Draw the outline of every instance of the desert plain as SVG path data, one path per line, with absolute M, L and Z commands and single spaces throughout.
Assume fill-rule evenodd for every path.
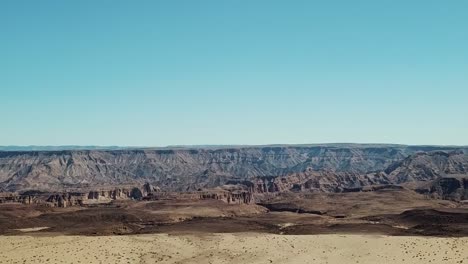
M 383 190 L 369 193 L 322 194 L 305 198 L 284 196 L 280 199 L 281 203 L 276 203 L 274 198 L 266 207 L 253 204 L 226 204 L 221 201 L 211 200 L 189 201 L 185 200 L 155 201 L 123 201 L 92 207 L 48 208 L 34 205 L 0 204 L 0 263 L 213 263 L 310 263 L 314 264 L 373 263 L 468 263 L 467 209 L 449 201 L 426 199 L 422 196 L 402 190 Z M 318 210 L 312 211 L 308 205 Z
M 464 263 L 468 263 L 468 238 L 447 238 L 343 234 L 313 235 L 283 235 L 253 233 L 177 235 L 159 234 L 112 236 L 0 236 L 0 263 L 198 263 L 210 263 L 214 264 L 231 263 L 311 263 L 315 264 L 364 263 Z

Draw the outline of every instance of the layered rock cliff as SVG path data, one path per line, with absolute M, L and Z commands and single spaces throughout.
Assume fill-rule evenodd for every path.
M 155 200 L 188 200 L 192 201 L 201 200 L 219 200 L 229 204 L 250 204 L 254 202 L 253 193 L 238 186 L 226 186 L 224 189 L 219 187 L 214 189 L 189 192 L 161 192 L 159 188 L 155 187 L 148 183 L 140 187 L 125 187 L 103 188 L 88 190 L 71 190 L 53 193 L 34 191 L 28 191 L 20 193 L 0 193 L 0 204 L 7 203 L 11 203 L 34 204 L 51 207 L 60 207 L 62 208 L 74 206 L 91 206 L 109 204 L 116 200 L 144 200 L 148 201 Z
M 334 144 L 329 145 L 245 147 L 147 149 L 52 151 L 0 151 L 0 189 L 7 191 L 36 190 L 57 191 L 69 188 L 89 188 L 94 186 L 139 185 L 149 182 L 165 191 L 192 191 L 204 188 L 210 188 L 235 183 L 249 182 L 246 186 L 256 192 L 296 190 L 344 191 L 350 188 L 359 188 L 366 185 L 398 183 L 415 180 L 431 180 L 450 173 L 467 173 L 466 148 L 419 146 Z
M 284 176 L 274 177 L 259 177 L 248 182 L 244 181 L 239 182 L 231 181 L 231 183 L 242 184 L 252 189 L 253 192 L 261 193 L 270 192 L 296 191 L 337 192 L 363 191 L 369 186 L 396 185 L 407 183 L 414 183 L 416 190 L 420 185 L 431 186 L 425 188 L 438 188 L 436 186 L 446 186 L 453 179 L 453 186 L 465 186 L 460 177 L 468 177 L 468 156 L 462 151 L 451 151 L 449 152 L 439 151 L 433 152 L 418 152 L 390 165 L 384 170 L 373 172 L 363 173 L 344 171 L 338 171 L 322 170 L 316 171 L 310 168 L 302 172 L 295 172 Z M 461 198 L 465 196 L 452 194 L 452 188 L 440 187 L 443 191 L 438 191 L 432 190 L 431 193 L 439 193 L 438 197 L 456 197 Z M 447 184 L 443 184 L 446 180 Z
M 400 162 L 397 162 L 388 167 L 385 171 L 391 181 L 397 183 L 402 183 L 412 181 L 424 181 L 433 180 L 447 175 L 468 174 L 468 159 L 466 154 L 460 150 L 446 152 L 442 151 L 426 152 L 419 152 L 406 158 Z

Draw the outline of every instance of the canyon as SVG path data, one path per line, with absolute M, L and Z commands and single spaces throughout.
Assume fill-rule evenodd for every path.
M 468 148 L 453 146 L 425 146 L 338 144 L 318 145 L 232 146 L 187 147 L 132 149 L 21 150 L 0 151 L 0 234 L 17 235 L 30 230 L 42 234 L 97 235 L 204 232 L 262 232 L 280 234 L 372 233 L 394 235 L 467 236 L 468 224 Z
M 92 149 L 36 151 L 0 151 L 0 202 L 40 203 L 51 206 L 89 205 L 124 199 L 143 200 L 176 197 L 187 199 L 217 199 L 227 202 L 257 203 L 265 193 L 277 194 L 284 192 L 302 193 L 315 192 L 333 193 L 373 191 L 384 188 L 406 188 L 433 198 L 448 199 L 463 202 L 468 199 L 468 147 L 345 144 L 325 144 L 323 145 L 261 146 L 244 147 L 240 146 L 193 148 L 186 147 L 151 149 Z

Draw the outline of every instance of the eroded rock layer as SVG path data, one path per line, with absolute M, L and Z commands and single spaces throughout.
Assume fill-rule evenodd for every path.
M 418 146 L 333 144 L 328 145 L 244 147 L 151 149 L 121 150 L 30 151 L 0 151 L 0 189 L 4 192 L 17 192 L 34 191 L 36 195 L 13 198 L 4 196 L 3 200 L 12 199 L 22 199 L 26 203 L 35 203 L 40 191 L 56 196 L 48 196 L 49 203 L 62 206 L 78 204 L 89 201 L 135 199 L 162 198 L 164 193 L 181 192 L 188 196 L 192 195 L 201 196 L 205 195 L 228 202 L 239 201 L 250 203 L 253 194 L 289 192 L 350 192 L 371 190 L 383 186 L 397 186 L 408 183 L 417 183 L 415 189 L 421 187 L 420 182 L 426 183 L 428 194 L 448 199 L 467 199 L 463 180 L 457 184 L 448 179 L 455 177 L 459 179 L 468 175 L 468 159 L 467 148 Z M 212 190 L 220 187 L 220 192 L 201 194 L 202 190 Z M 84 193 L 70 190 L 90 190 Z

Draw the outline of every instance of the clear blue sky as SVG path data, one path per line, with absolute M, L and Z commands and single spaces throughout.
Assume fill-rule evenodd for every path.
M 0 145 L 61 145 L 66 144 L 93 145 L 161 146 L 175 144 L 258 144 L 281 143 L 369 142 L 416 144 L 468 144 L 468 1 L 412 0 L 301 1 L 245 0 L 96 1 L 4 0 L 0 2 Z

